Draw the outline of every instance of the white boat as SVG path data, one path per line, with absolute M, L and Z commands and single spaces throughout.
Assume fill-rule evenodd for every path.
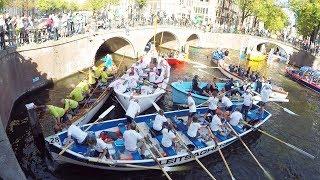
M 134 171 L 141 170 L 160 169 L 159 166 L 154 159 L 152 159 L 148 150 L 144 153 L 146 159 L 142 159 L 140 151 L 133 152 L 129 157 L 121 158 L 124 150 L 124 144 L 121 135 L 125 130 L 126 118 L 110 120 L 95 124 L 88 130 L 94 132 L 98 136 L 104 131 L 119 133 L 117 140 L 107 142 L 109 154 L 113 157 L 100 159 L 93 157 L 87 155 L 89 148 L 75 143 L 61 155 L 58 154 L 65 146 L 64 142 L 67 137 L 67 133 L 66 131 L 50 136 L 45 139 L 48 144 L 49 150 L 55 161 L 59 163 L 69 163 L 100 169 L 120 171 Z M 210 138 L 206 139 L 191 139 L 186 136 L 186 123 L 189 111 L 188 108 L 184 110 L 165 112 L 165 116 L 171 119 L 172 122 L 177 125 L 177 131 L 182 139 L 178 143 L 183 143 L 189 147 L 194 147 L 192 154 L 199 158 L 207 156 L 217 151 L 218 147 L 222 148 L 226 147 L 237 140 L 238 138 L 231 134 L 225 134 L 219 133 L 214 135 L 220 140 L 217 144 Z M 156 114 L 145 115 L 137 116 L 135 119 L 141 135 L 149 135 L 149 138 L 153 145 L 146 143 L 146 145 L 154 151 L 156 147 L 162 156 L 162 158 L 158 153 L 157 159 L 165 169 L 180 165 L 194 160 L 193 156 L 185 148 L 169 148 L 165 149 L 161 144 L 162 135 L 151 138 L 149 129 Z M 252 108 L 249 112 L 248 117 L 249 121 L 257 120 L 254 126 L 255 128 L 259 127 L 267 121 L 271 116 L 270 112 L 264 111 L 262 115 L 258 113 L 258 106 L 254 104 Z M 255 129 L 253 128 L 244 130 L 239 126 L 235 126 L 234 128 L 238 133 L 240 137 L 247 135 Z M 202 108 L 197 108 L 197 113 L 202 115 L 208 110 L 206 106 Z M 204 136 L 208 136 L 208 129 L 199 132 Z M 85 129 L 90 126 L 90 123 L 81 127 Z
M 138 99 L 139 101 L 138 103 L 140 107 L 140 113 L 148 109 L 153 106 L 152 104 L 153 102 L 157 102 L 166 92 L 166 90 L 165 90 L 169 82 L 170 74 L 170 66 L 164 59 L 163 62 L 167 63 L 166 68 L 167 66 L 167 72 L 168 74 L 166 79 L 164 79 L 160 86 L 155 89 L 154 89 L 152 94 L 146 94 L 134 95 L 134 98 Z M 114 90 L 116 97 L 119 102 L 124 110 L 127 110 L 130 101 L 130 97 L 133 95 L 132 92 L 127 92 L 123 93 L 117 89 L 115 87 Z
M 288 92 L 284 90 L 280 87 L 275 85 L 272 85 L 272 94 L 271 92 L 269 101 L 280 102 L 287 102 L 290 100 L 286 99 L 288 95 Z M 235 73 L 230 72 L 228 69 L 230 67 L 228 67 L 229 65 L 225 63 L 217 63 L 217 64 L 219 68 L 218 68 L 222 74 L 229 78 L 234 78 L 232 79 L 237 80 L 243 82 L 244 78 L 243 78 L 239 76 Z

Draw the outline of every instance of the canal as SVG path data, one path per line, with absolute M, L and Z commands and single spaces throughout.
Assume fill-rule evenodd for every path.
M 309 159 L 282 144 L 259 133 L 255 132 L 244 138 L 246 143 L 264 167 L 272 174 L 275 179 L 320 179 L 320 95 L 310 90 L 305 88 L 285 77 L 283 71 L 284 65 L 277 64 L 266 69 L 266 66 L 260 67 L 264 74 L 270 76 L 273 82 L 282 86 L 289 94 L 290 103 L 280 104 L 300 115 L 294 116 L 284 112 L 282 108 L 272 104 L 269 105 L 267 109 L 272 113 L 272 117 L 263 127 L 264 130 L 286 141 L 304 149 L 316 156 L 315 160 Z M 41 156 L 41 153 L 37 150 L 31 134 L 26 110 L 24 106 L 26 103 L 33 102 L 38 105 L 45 104 L 58 104 L 61 98 L 64 98 L 81 79 L 86 76 L 82 73 L 81 72 L 61 80 L 52 85 L 23 96 L 15 104 L 12 111 L 11 120 L 8 126 L 7 131 L 10 141 L 20 164 L 29 179 L 99 179 L 103 178 L 126 179 L 165 179 L 161 172 L 153 171 L 149 171 L 141 173 L 131 172 L 122 173 L 116 172 L 96 170 L 73 165 L 65 165 L 61 166 L 53 173 L 48 169 L 44 160 Z M 260 169 L 247 151 L 240 142 L 237 142 L 223 150 L 223 152 L 229 164 L 234 175 L 237 179 L 266 179 Z M 213 81 L 213 76 L 220 77 L 224 76 L 216 69 L 203 69 L 199 70 L 199 67 L 192 64 L 185 64 L 187 65 L 171 68 L 171 82 L 179 80 L 190 80 L 197 73 L 202 81 Z M 229 179 L 228 173 L 219 154 L 214 154 L 201 160 L 209 170 L 219 179 Z M 189 163 L 190 169 L 191 170 L 171 173 L 174 179 L 209 179 L 206 174 L 196 163 Z M 210 61 L 212 49 L 206 49 L 190 48 L 190 59 L 211 66 L 216 66 Z M 111 96 L 103 107 L 100 112 L 108 108 L 111 104 L 115 104 L 116 108 L 107 118 L 119 117 L 123 117 L 125 112 L 113 97 Z M 179 108 L 172 105 L 171 94 L 166 94 L 158 104 L 167 111 Z M 50 119 L 44 119 L 41 123 L 45 136 L 53 133 L 53 126 L 54 122 Z M 117 65 L 123 60 L 121 70 L 132 64 L 135 60 L 116 55 L 112 55 Z M 239 53 L 236 51 L 231 51 L 230 58 L 234 60 L 238 59 Z M 155 110 L 151 107 L 146 113 L 153 113 Z M 161 49 L 161 52 L 169 52 L 165 49 Z M 230 60 L 234 63 L 246 63 Z

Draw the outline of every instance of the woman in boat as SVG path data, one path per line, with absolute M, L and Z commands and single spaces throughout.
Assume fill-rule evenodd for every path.
M 124 130 L 123 136 L 125 149 L 125 155 L 129 155 L 129 157 L 132 153 L 137 152 L 138 148 L 142 149 L 141 150 L 141 155 L 142 159 L 144 159 L 145 145 L 142 141 L 145 137 L 144 137 L 137 132 L 136 128 L 136 124 L 132 123 L 130 123 L 129 125 L 128 123 L 128 128 L 125 132 Z

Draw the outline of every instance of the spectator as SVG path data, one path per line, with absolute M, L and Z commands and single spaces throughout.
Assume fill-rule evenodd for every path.
M 3 15 L 0 15 L 0 49 L 3 50 L 5 49 L 5 36 L 4 38 L 5 34 L 5 31 L 6 27 L 5 20 Z

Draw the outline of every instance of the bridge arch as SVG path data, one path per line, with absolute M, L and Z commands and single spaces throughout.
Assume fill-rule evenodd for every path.
M 191 34 L 188 38 L 187 36 L 186 43 L 187 44 L 190 46 L 198 46 L 200 41 L 200 36 L 197 34 Z
M 119 54 L 123 54 L 130 57 L 134 57 L 134 56 L 136 53 L 135 49 L 131 41 L 124 37 L 120 36 L 117 36 L 106 39 L 107 40 L 103 39 L 103 41 L 104 41 L 97 50 L 95 56 L 95 61 L 96 61 L 100 59 L 107 54 L 114 53 Z
M 155 39 L 155 43 L 156 47 L 160 45 L 163 47 L 174 49 L 178 50 L 180 46 L 180 42 L 179 39 L 176 34 L 172 33 L 174 32 L 166 31 L 161 31 L 163 32 L 158 32 L 157 34 L 152 36 L 145 44 L 146 46 L 147 44 L 147 43 L 151 42 L 153 43 Z

